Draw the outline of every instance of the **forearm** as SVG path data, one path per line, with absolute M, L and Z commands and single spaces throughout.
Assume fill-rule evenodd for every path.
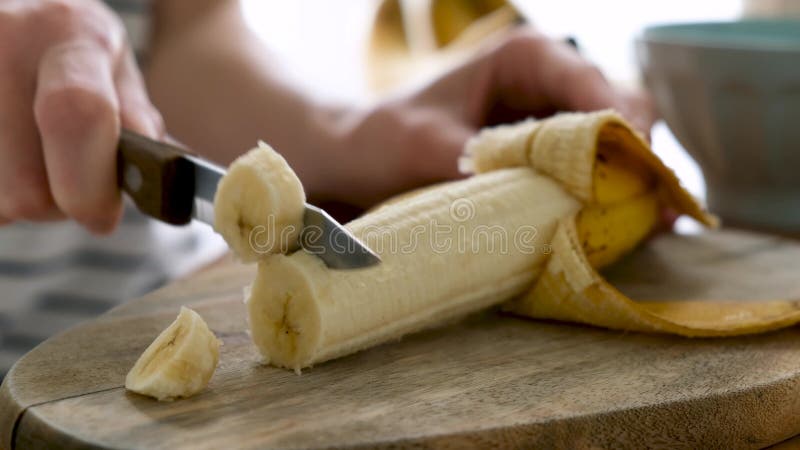
M 311 198 L 317 200 L 328 199 L 368 206 L 395 194 L 429 183 L 458 177 L 457 160 L 466 141 L 484 124 L 564 110 L 593 110 L 613 107 L 623 112 L 636 113 L 629 100 L 615 92 L 599 71 L 566 45 L 529 30 L 510 34 L 504 41 L 478 52 L 474 57 L 421 91 L 380 103 L 367 110 L 337 109 L 319 104 L 284 80 L 264 44 L 246 27 L 237 0 L 159 0 L 156 43 L 148 75 L 149 87 L 156 105 L 165 116 L 168 131 L 211 159 L 227 164 L 261 137 L 277 149 L 297 172 Z
M 208 158 L 226 164 L 254 145 L 258 139 L 263 139 L 279 150 L 297 172 L 312 197 L 324 189 L 324 165 L 318 162 L 327 158 L 323 153 L 332 151 L 330 135 L 335 109 L 317 103 L 287 82 L 272 61 L 268 50 L 246 26 L 240 12 L 237 1 L 227 0 L 198 2 L 194 0 L 162 0 L 156 8 L 156 31 L 151 62 L 147 71 L 148 87 L 154 102 L 165 118 L 169 132 Z

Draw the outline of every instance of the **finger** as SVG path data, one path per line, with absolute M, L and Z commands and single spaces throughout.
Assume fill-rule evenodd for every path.
M 525 110 L 535 113 L 562 110 L 588 111 L 616 106 L 616 99 L 612 88 L 597 68 L 581 57 L 572 47 L 541 35 L 528 32 L 520 32 L 515 34 L 502 45 L 490 54 L 489 63 L 492 67 L 492 80 L 494 95 L 507 109 L 520 111 Z
M 632 125 L 649 137 L 649 133 L 652 127 L 658 118 L 658 113 L 653 99 L 649 92 L 639 87 L 633 87 L 620 85 L 616 87 L 618 94 L 623 101 L 623 108 L 620 112 L 629 119 Z
M 555 107 L 565 110 L 589 111 L 618 106 L 618 101 L 612 87 L 597 67 L 584 58 L 570 46 L 558 41 L 547 40 L 541 47 L 539 82 L 541 87 L 548 99 Z
M 420 145 L 415 147 L 417 154 L 408 159 L 415 165 L 419 178 L 426 183 L 438 181 L 462 178 L 467 176 L 459 171 L 458 160 L 468 139 L 474 134 L 474 130 L 457 121 L 453 120 L 448 116 L 444 116 L 432 110 L 431 119 L 426 121 L 427 125 L 414 132 L 422 141 Z M 421 120 L 426 120 L 425 115 L 422 114 Z
M 0 155 L 0 190 L 3 194 L 0 198 L 0 215 L 5 221 L 20 220 L 36 221 L 57 219 L 63 216 L 58 210 L 50 191 L 31 105 L 33 96 L 33 89 L 28 87 L 31 83 L 24 82 L 23 74 L 12 73 L 13 64 L 2 64 L 0 70 Z
M 372 152 L 375 170 L 389 170 L 381 179 L 393 193 L 438 181 L 460 178 L 464 176 L 458 169 L 458 159 L 467 141 L 475 132 L 449 114 L 444 114 L 435 107 L 408 107 L 401 110 L 397 126 L 406 131 L 401 139 L 394 143 L 397 152 L 392 155 Z M 391 129 L 392 124 L 384 125 L 384 131 Z
M 663 233 L 669 233 L 673 231 L 676 222 L 680 215 L 672 207 L 663 207 L 660 212 L 660 219 L 650 231 L 646 239 L 650 239 Z
M 394 106 L 386 104 L 354 120 L 355 124 L 347 133 L 348 137 L 342 146 L 337 146 L 344 156 L 332 159 L 333 163 L 338 165 L 329 171 L 334 176 L 329 176 L 320 190 L 329 194 L 331 199 L 341 199 L 359 206 L 368 207 L 392 195 L 433 182 L 464 177 L 458 170 L 458 159 L 464 144 L 474 132 L 459 121 L 432 107 L 412 107 L 404 103 Z M 382 142 L 384 146 L 376 148 L 373 142 Z
M 34 110 L 43 148 L 45 166 L 55 202 L 62 211 L 95 233 L 107 233 L 114 229 L 121 215 L 122 203 L 117 185 L 116 164 L 116 145 L 119 134 L 118 104 L 113 80 L 114 64 L 110 55 L 100 46 L 87 41 L 73 40 L 49 48 L 40 60 L 34 104 Z
M 555 41 L 544 49 L 542 77 L 542 84 L 550 99 L 556 107 L 562 109 L 580 111 L 592 111 L 607 108 L 619 108 L 622 104 L 621 100 L 616 94 L 612 86 L 597 67 L 581 56 L 571 47 L 561 42 Z
M 539 35 L 525 32 L 516 34 L 495 52 L 493 61 L 494 73 L 492 77 L 495 83 L 496 96 L 500 101 L 490 106 L 487 122 L 518 120 L 523 117 L 533 115 L 540 117 L 552 114 L 560 110 L 575 111 L 590 111 L 609 108 L 615 109 L 628 119 L 633 126 L 647 135 L 657 116 L 652 101 L 644 90 L 621 89 L 609 83 L 598 68 L 585 59 L 570 46 Z
M 126 50 L 115 75 L 115 83 L 120 107 L 121 127 L 138 132 L 154 139 L 163 139 L 165 131 L 162 117 L 150 101 L 140 72 L 131 51 Z

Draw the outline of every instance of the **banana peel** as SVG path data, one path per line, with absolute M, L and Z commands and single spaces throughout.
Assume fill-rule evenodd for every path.
M 641 192 L 647 185 L 657 195 L 661 206 L 692 217 L 708 227 L 718 227 L 718 220 L 710 214 L 683 188 L 675 175 L 650 149 L 646 141 L 612 110 L 586 114 L 563 114 L 541 121 L 531 121 L 485 130 L 468 145 L 462 162 L 462 168 L 479 173 L 526 164 L 555 178 L 573 195 L 585 204 L 581 211 L 561 220 L 551 242 L 552 254 L 543 272 L 529 291 L 504 305 L 506 311 L 526 317 L 582 323 L 614 329 L 675 334 L 690 337 L 730 336 L 764 332 L 800 323 L 800 303 L 792 300 L 779 300 L 751 302 L 713 300 L 638 302 L 626 296 L 603 278 L 598 270 L 617 260 L 641 240 L 642 232 L 652 228 L 652 220 L 658 212 L 642 201 Z M 608 238 L 600 239 L 617 253 L 600 257 L 594 256 L 585 234 L 600 227 L 595 209 L 605 204 L 617 205 L 611 221 L 624 243 L 614 245 Z M 611 159 L 616 159 L 642 175 L 638 181 L 628 175 L 603 176 L 598 173 L 619 173 L 618 165 L 609 170 L 596 168 Z M 583 153 L 585 158 L 559 157 L 571 152 Z
M 377 7 L 367 50 L 367 76 L 369 84 L 376 93 L 385 93 L 406 83 L 436 74 L 463 61 L 471 55 L 479 45 L 497 38 L 522 20 L 521 13 L 507 0 L 431 0 L 427 2 L 408 2 L 400 0 L 385 0 Z
M 638 302 L 626 296 L 603 278 L 590 264 L 581 251 L 571 249 L 581 249 L 574 220 L 566 219 L 560 223 L 552 242 L 553 253 L 543 273 L 529 292 L 504 306 L 506 311 L 531 318 L 583 323 L 613 329 L 647 332 L 669 333 L 689 337 L 709 337 L 732 336 L 765 332 L 793 325 L 800 321 L 800 303 L 790 300 L 755 301 L 751 302 L 711 300 L 706 299 L 647 302 Z

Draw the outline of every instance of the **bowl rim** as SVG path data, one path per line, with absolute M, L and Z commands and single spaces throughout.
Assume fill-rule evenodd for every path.
M 682 29 L 689 29 L 707 27 L 734 26 L 742 24 L 751 25 L 759 24 L 764 25 L 796 25 L 800 30 L 800 19 L 744 19 L 742 20 L 682 22 L 670 22 L 654 24 L 647 26 L 638 34 L 636 41 L 648 44 L 658 44 L 679 45 L 698 48 L 713 49 L 740 50 L 772 51 L 781 52 L 800 52 L 800 37 L 794 42 L 778 42 L 774 41 L 746 42 L 739 40 L 731 40 L 714 36 L 705 36 L 701 38 L 694 36 L 682 36 L 677 33 L 671 33 L 672 30 L 678 31 Z

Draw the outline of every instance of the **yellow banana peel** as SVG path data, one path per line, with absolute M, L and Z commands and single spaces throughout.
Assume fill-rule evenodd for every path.
M 432 0 L 428 2 L 406 2 L 399 0 L 385 0 L 377 7 L 367 51 L 367 76 L 369 84 L 376 93 L 384 93 L 414 80 L 431 77 L 469 57 L 481 44 L 496 38 L 519 23 L 521 16 L 514 6 L 505 0 Z
M 638 302 L 626 296 L 607 281 L 598 270 L 616 261 L 643 240 L 657 225 L 661 209 L 668 207 L 694 218 L 706 226 L 717 227 L 717 219 L 706 212 L 680 184 L 674 173 L 653 154 L 646 141 L 612 110 L 586 114 L 563 114 L 541 121 L 531 121 L 485 130 L 468 145 L 462 167 L 478 172 L 485 172 L 506 167 L 528 165 L 554 178 L 585 205 L 580 211 L 561 220 L 551 242 L 552 254 L 542 273 L 528 292 L 505 304 L 505 310 L 526 317 L 576 322 L 615 329 L 670 333 L 691 337 L 740 335 L 767 331 L 795 324 L 800 320 L 800 303 L 791 299 L 747 302 L 706 299 Z M 575 157 L 576 151 L 585 157 Z

